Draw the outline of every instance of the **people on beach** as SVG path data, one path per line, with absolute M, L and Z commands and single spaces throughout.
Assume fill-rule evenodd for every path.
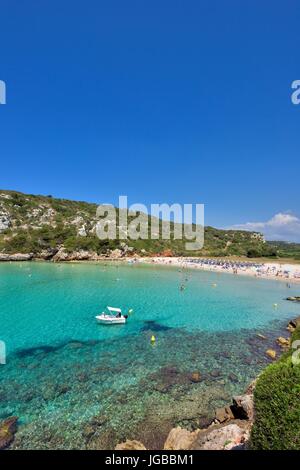
M 153 257 L 147 260 L 152 263 L 159 264 L 169 264 L 180 265 L 178 272 L 182 274 L 182 280 L 179 288 L 182 292 L 185 288 L 185 283 L 187 282 L 187 278 L 184 272 L 184 268 L 195 267 L 201 269 L 219 272 L 229 272 L 235 274 L 242 274 L 251 275 L 257 277 L 271 278 L 295 280 L 300 280 L 300 273 L 299 266 L 288 264 L 283 265 L 278 263 L 263 263 L 228 259 L 208 258 L 176 258 Z M 290 286 L 288 282 L 286 287 Z

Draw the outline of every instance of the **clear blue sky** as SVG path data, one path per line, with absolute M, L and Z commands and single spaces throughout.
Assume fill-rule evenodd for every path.
M 299 187 L 300 157 L 299 153 L 300 107 L 291 104 L 291 82 L 300 78 L 300 5 L 298 1 L 184 0 L 119 0 L 101 1 L 57 0 L 33 1 L 1 0 L 1 17 L 0 40 L 1 47 L 0 78 L 7 83 L 7 104 L 0 107 L 0 188 L 92 201 L 117 203 L 118 194 L 128 194 L 129 202 L 154 203 L 159 202 L 206 203 L 206 223 L 220 227 L 252 221 L 267 221 L 275 214 L 288 211 L 299 216 Z

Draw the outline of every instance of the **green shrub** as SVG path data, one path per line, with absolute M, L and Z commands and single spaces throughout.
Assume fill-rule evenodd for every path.
M 254 393 L 255 413 L 255 422 L 252 429 L 251 438 L 251 447 L 255 450 L 300 450 L 300 365 L 293 365 L 291 356 L 293 351 L 286 352 L 279 361 L 267 367 L 259 377 Z M 294 334 L 292 340 L 300 338 L 300 328 Z

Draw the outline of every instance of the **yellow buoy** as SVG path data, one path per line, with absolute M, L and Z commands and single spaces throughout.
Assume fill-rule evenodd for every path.
M 212 287 L 217 287 L 217 285 L 218 284 L 214 283 L 213 282 Z
M 277 302 L 276 304 L 275 302 L 273 305 L 274 308 L 277 308 L 278 306 Z
M 133 313 L 133 309 L 129 309 L 128 314 L 129 314 Z
M 152 335 L 151 338 L 151 343 L 155 343 L 156 339 L 154 335 Z

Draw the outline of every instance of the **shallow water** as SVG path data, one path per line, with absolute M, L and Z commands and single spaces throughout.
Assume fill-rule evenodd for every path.
M 0 339 L 6 342 L 8 355 L 6 366 L 0 366 L 0 419 L 13 414 L 21 417 L 14 448 L 113 448 L 118 441 L 127 438 L 137 438 L 145 442 L 149 448 L 159 447 L 171 427 L 180 424 L 191 429 L 205 424 L 213 415 L 213 410 L 229 401 L 232 394 L 242 392 L 247 385 L 270 360 L 264 354 L 268 347 L 275 347 L 275 338 L 280 334 L 286 334 L 286 321 L 299 314 L 298 306 L 283 300 L 289 295 L 298 295 L 297 285 L 289 289 L 281 282 L 190 270 L 179 271 L 175 268 L 133 265 L 25 263 L 4 264 L 0 265 Z M 126 325 L 105 327 L 97 324 L 93 317 L 107 305 L 119 306 L 126 311 L 132 307 L 133 311 Z M 191 372 L 200 371 L 201 381 L 196 383 L 191 380 Z M 265 334 L 268 339 L 264 341 L 257 337 L 258 332 Z M 156 344 L 151 346 L 150 340 L 152 333 L 156 338 Z

